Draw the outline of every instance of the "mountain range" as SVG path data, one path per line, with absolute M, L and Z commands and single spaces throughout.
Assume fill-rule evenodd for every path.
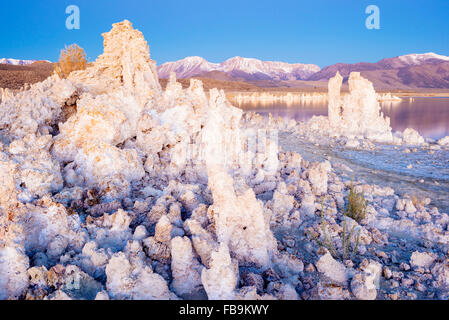
M 168 78 L 171 71 L 175 72 L 178 78 L 198 77 L 229 81 L 245 81 L 260 84 L 264 81 L 289 81 L 291 86 L 291 80 L 314 81 L 326 81 L 335 75 L 338 70 L 346 81 L 352 71 L 358 71 L 372 82 L 377 89 L 445 88 L 449 88 L 449 57 L 430 52 L 422 54 L 411 54 L 390 58 L 386 58 L 374 63 L 368 63 L 364 62 L 351 64 L 338 63 L 321 69 L 318 65 L 297 63 L 291 64 L 283 62 L 263 61 L 257 59 L 237 57 L 232 58 L 220 63 L 212 63 L 200 57 L 188 57 L 178 61 L 164 63 L 158 67 L 159 78 Z
M 174 62 L 165 63 L 158 67 L 159 77 L 168 79 L 170 72 L 175 72 L 179 78 L 188 78 L 196 76 L 203 76 L 208 73 L 214 75 L 218 75 L 223 72 L 231 78 L 250 81 L 255 80 L 304 80 L 321 70 L 317 65 L 300 63 L 292 64 L 282 62 L 266 61 L 250 58 L 235 57 L 218 64 L 209 62 L 203 58 L 199 57 L 188 57 L 184 59 Z
M 361 62 L 352 64 L 340 63 L 328 66 L 322 69 L 315 64 L 291 63 L 271 61 L 264 61 L 252 58 L 234 57 L 220 63 L 212 63 L 201 57 L 188 57 L 178 61 L 165 63 L 157 67 L 160 78 L 164 79 L 168 78 L 171 72 L 175 72 L 178 78 L 183 79 L 198 77 L 220 81 L 234 81 L 245 82 L 260 87 L 296 87 L 311 86 L 326 87 L 324 82 L 335 75 L 338 70 L 346 82 L 351 72 L 356 71 L 361 72 L 362 76 L 370 80 L 377 90 L 388 90 L 397 89 L 401 90 L 427 88 L 442 88 L 449 89 L 449 56 L 440 55 L 431 52 L 422 54 L 411 54 L 390 58 L 386 58 L 374 63 Z M 37 60 L 4 59 L 0 59 L 0 65 L 25 66 L 33 65 Z

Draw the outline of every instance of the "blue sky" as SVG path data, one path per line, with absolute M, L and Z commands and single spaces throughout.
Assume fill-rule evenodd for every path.
M 110 30 L 112 23 L 128 19 L 142 32 L 149 43 L 152 57 L 159 64 L 193 55 L 201 56 L 212 62 L 220 62 L 234 56 L 252 57 L 264 60 L 274 60 L 290 62 L 314 63 L 322 67 L 336 63 L 375 62 L 383 58 L 412 53 L 434 52 L 449 56 L 449 0 L 256 0 L 163 0 L 0 0 L 0 58 L 45 59 L 56 61 L 60 51 L 66 44 L 77 43 L 85 49 L 90 60 L 94 60 L 102 51 L 102 33 Z M 67 16 L 64 9 L 71 4 L 78 5 L 81 12 L 81 30 L 66 30 L 65 23 Z M 365 8 L 372 3 L 380 8 L 380 30 L 368 30 L 365 26 Z

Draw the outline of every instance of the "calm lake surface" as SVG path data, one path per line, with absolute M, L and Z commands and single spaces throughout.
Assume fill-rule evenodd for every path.
M 390 117 L 391 125 L 394 131 L 402 131 L 409 127 L 413 128 L 426 138 L 439 139 L 445 136 L 449 135 L 449 98 L 437 98 L 417 97 L 412 100 L 405 98 L 399 102 L 385 102 L 381 103 L 383 114 Z M 305 121 L 316 115 L 320 115 L 327 116 L 327 101 L 308 101 L 289 105 L 285 103 L 252 103 L 234 104 L 246 111 L 253 111 L 265 116 L 270 113 L 274 116 L 283 117 L 300 121 Z

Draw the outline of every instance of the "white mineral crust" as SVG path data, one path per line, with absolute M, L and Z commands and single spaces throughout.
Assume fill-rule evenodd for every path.
M 22 248 L 7 246 L 0 249 L 0 299 L 19 298 L 24 289 L 28 288 L 28 277 L 27 270 L 29 266 L 28 258 L 24 253 Z
M 225 243 L 221 243 L 218 251 L 212 252 L 211 259 L 211 265 L 209 269 L 203 269 L 201 276 L 201 279 L 205 290 L 210 300 L 231 300 L 235 298 L 235 290 L 238 279 L 238 267 L 237 263 L 233 262 L 230 255 L 227 245 Z
M 276 243 L 274 237 L 264 216 L 263 207 L 261 203 L 256 198 L 253 190 L 249 189 L 240 196 L 236 195 L 233 185 L 233 179 L 219 167 L 208 168 L 209 183 L 215 204 L 209 208 L 210 213 L 213 218 L 218 241 L 227 244 L 230 250 L 237 258 L 240 264 L 246 265 L 269 266 L 271 263 L 271 256 L 276 249 Z
M 202 269 L 198 261 L 194 256 L 191 240 L 187 237 L 176 237 L 171 240 L 171 257 L 172 261 L 171 266 L 173 278 L 172 286 L 177 295 L 182 296 L 186 294 L 193 293 L 193 291 L 198 290 L 202 284 L 201 279 L 201 273 Z

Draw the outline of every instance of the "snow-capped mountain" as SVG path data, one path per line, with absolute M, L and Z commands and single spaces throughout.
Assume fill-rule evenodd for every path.
M 412 66 L 417 66 L 438 61 L 449 61 L 449 56 L 439 55 L 432 52 L 427 53 L 419 54 L 412 54 L 404 55 L 392 58 L 387 58 L 380 61 L 377 64 L 380 68 L 385 69 L 391 69 L 402 68 Z
M 419 65 L 428 61 L 429 60 L 433 59 L 449 61 L 449 57 L 441 55 L 431 52 L 428 53 L 420 54 L 410 54 L 397 57 L 400 60 L 404 63 L 408 64 L 409 65 Z
M 10 59 L 5 58 L 1 58 L 0 60 L 0 64 L 18 65 L 29 65 L 37 61 L 38 60 L 28 60 L 14 59 L 8 58 Z
M 219 64 L 211 63 L 201 57 L 194 56 L 192 57 L 187 57 L 184 59 L 174 62 L 169 62 L 162 65 L 158 67 L 158 73 L 160 78 L 168 78 L 171 72 L 175 72 L 178 78 L 187 78 L 199 75 L 208 72 L 213 71 L 218 69 Z
M 318 66 L 311 64 L 291 64 L 283 62 L 264 61 L 251 58 L 235 57 L 227 60 L 219 64 L 209 62 L 203 58 L 199 57 L 188 57 L 184 59 L 174 62 L 165 63 L 158 67 L 159 78 L 168 78 L 171 71 L 175 72 L 178 78 L 186 78 L 195 76 L 199 76 L 212 71 L 218 71 L 223 72 L 235 78 L 240 78 L 246 80 L 294 80 L 305 79 L 320 70 Z
M 319 71 L 321 69 L 317 65 L 309 64 L 303 64 L 299 63 L 295 64 L 291 64 L 283 62 L 266 61 L 250 58 L 234 57 L 220 64 L 220 71 L 237 75 L 244 73 L 263 79 L 264 77 L 268 80 L 294 80 L 305 79 L 309 76 Z M 242 78 L 245 78 L 244 74 Z

